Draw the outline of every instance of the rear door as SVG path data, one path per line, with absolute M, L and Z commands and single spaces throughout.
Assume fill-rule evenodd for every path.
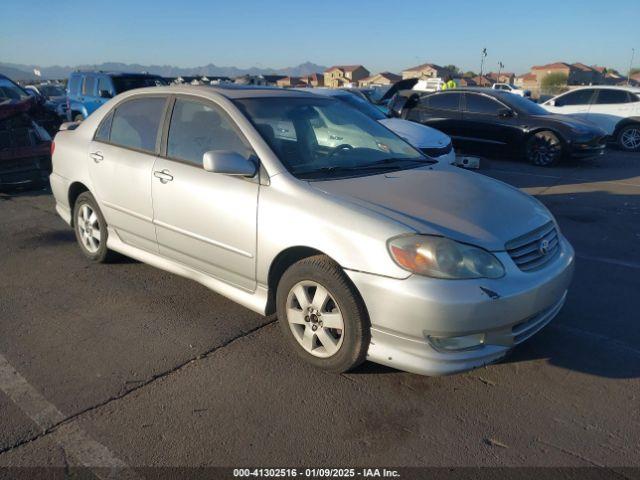
M 97 88 L 98 76 L 91 74 L 86 74 L 84 78 L 82 86 L 82 101 L 84 105 L 88 115 L 94 112 L 101 104 L 97 95 Z
M 464 95 L 464 107 L 462 117 L 462 122 L 466 140 L 472 141 L 478 143 L 501 145 L 510 144 L 517 135 L 518 131 L 517 126 L 518 120 L 515 115 L 511 117 L 506 116 L 501 117 L 499 112 L 511 109 L 504 104 L 489 96 L 477 93 L 466 92 Z
M 635 108 L 638 100 L 637 96 L 623 89 L 602 88 L 598 89 L 594 100 L 590 107 L 587 119 L 595 123 L 606 131 L 610 136 L 614 132 L 619 121 L 623 119 L 634 115 Z
M 89 148 L 89 170 L 96 197 L 108 223 L 124 243 L 153 252 L 157 252 L 157 246 L 153 216 L 151 188 L 152 171 L 159 145 L 159 134 L 167 100 L 166 96 L 141 96 L 121 102 L 102 121 Z
M 424 96 L 419 99 L 417 106 L 413 108 L 408 112 L 407 119 L 418 122 L 439 130 L 447 134 L 453 138 L 464 136 L 465 133 L 462 124 L 461 100 L 462 94 L 458 92 L 452 92 L 448 93 L 438 93 Z
M 155 223 L 160 254 L 233 285 L 249 290 L 255 290 L 255 268 L 259 179 L 230 176 L 204 171 L 202 160 L 204 153 L 211 150 L 235 151 L 246 158 L 254 157 L 252 149 L 231 118 L 217 105 L 205 100 L 178 96 L 167 128 L 165 154 L 158 159 L 153 170 L 152 191 Z

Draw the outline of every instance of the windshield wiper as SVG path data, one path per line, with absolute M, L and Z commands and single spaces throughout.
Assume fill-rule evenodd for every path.
M 380 169 L 381 170 L 400 169 L 403 167 L 399 164 L 408 162 L 414 164 L 430 165 L 438 162 L 436 160 L 426 159 L 389 158 L 380 160 L 366 164 L 353 166 L 335 165 L 325 166 L 307 170 L 296 171 L 295 173 L 304 175 L 307 174 L 324 173 L 345 172 L 349 172 Z
M 369 164 L 365 165 L 365 167 L 370 166 L 379 166 L 386 165 L 394 163 L 408 162 L 429 165 L 436 163 L 438 163 L 438 160 L 426 158 L 422 159 L 408 158 L 396 157 L 387 158 L 373 162 Z

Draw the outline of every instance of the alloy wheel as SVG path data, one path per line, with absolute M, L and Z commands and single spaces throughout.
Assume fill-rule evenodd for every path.
M 344 339 L 344 320 L 336 301 L 328 290 L 318 283 L 310 280 L 297 283 L 290 291 L 287 298 L 286 311 L 287 321 L 295 339 L 305 350 L 312 355 L 323 358 L 331 357 L 339 351 Z
M 552 134 L 546 134 L 544 131 L 535 135 L 530 143 L 528 155 L 529 160 L 534 164 L 544 166 L 551 165 L 557 161 L 562 151 L 562 145 L 556 136 Z
M 100 247 L 100 224 L 98 216 L 89 204 L 85 203 L 79 207 L 76 220 L 82 244 L 85 249 L 92 254 L 96 253 Z
M 620 141 L 623 147 L 628 150 L 636 150 L 640 148 L 640 127 L 632 127 L 624 130 L 620 138 Z

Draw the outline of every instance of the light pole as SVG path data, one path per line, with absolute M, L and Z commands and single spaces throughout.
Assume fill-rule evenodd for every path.
M 634 56 L 635 52 L 635 48 L 632 48 L 632 52 L 631 57 L 630 64 L 628 72 L 627 85 L 628 87 L 630 84 L 630 80 L 631 72 L 633 64 Z
M 480 75 L 480 82 L 482 82 L 484 60 L 487 55 L 487 49 L 485 48 L 483 48 L 481 56 L 481 60 Z
M 498 81 L 500 76 L 500 75 L 503 68 L 504 68 L 504 64 L 500 61 L 499 63 L 498 76 Z

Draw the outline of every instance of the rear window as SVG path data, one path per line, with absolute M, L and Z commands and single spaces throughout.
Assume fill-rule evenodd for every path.
M 149 97 L 130 100 L 117 107 L 111 123 L 110 143 L 125 147 L 148 152 L 155 152 L 159 126 L 161 120 L 166 99 L 162 97 Z
M 168 84 L 160 77 L 156 77 L 134 76 L 130 77 L 122 76 L 113 76 L 112 81 L 117 94 L 133 89 L 164 85 Z

